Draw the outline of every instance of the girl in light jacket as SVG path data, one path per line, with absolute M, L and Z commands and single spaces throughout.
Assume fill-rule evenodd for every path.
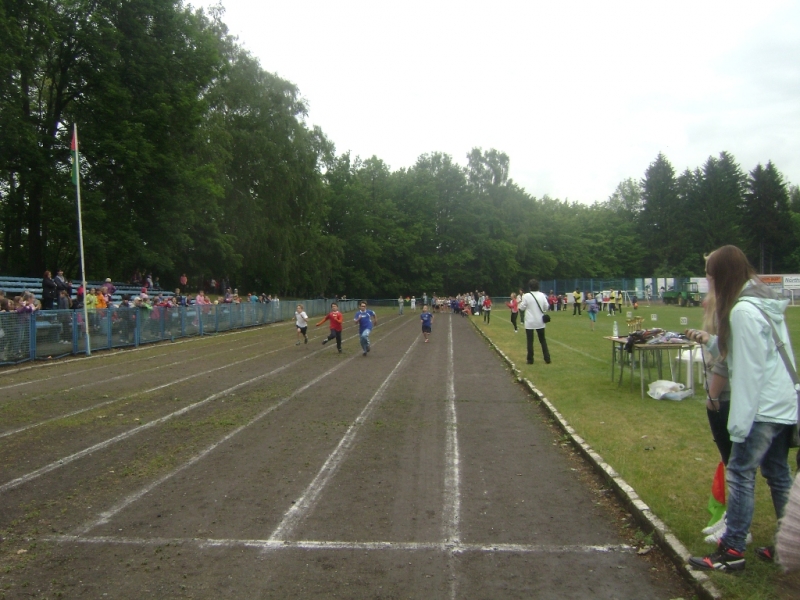
M 728 487 L 727 512 L 727 528 L 719 543 L 717 551 L 708 556 L 689 558 L 693 567 L 704 570 L 739 571 L 745 568 L 745 540 L 753 517 L 755 476 L 759 467 L 770 488 L 776 516 L 782 518 L 792 483 L 788 455 L 793 427 L 797 420 L 797 396 L 792 379 L 773 339 L 774 330 L 784 345 L 793 366 L 794 360 L 784 315 L 788 301 L 780 298 L 769 288 L 758 281 L 755 271 L 742 251 L 734 246 L 725 246 L 711 253 L 706 264 L 707 278 L 715 294 L 717 335 L 713 336 L 704 331 L 688 330 L 687 337 L 704 344 L 711 355 L 725 357 L 728 367 L 731 387 L 730 410 L 727 426 L 732 445 L 726 476 Z M 757 556 L 772 560 L 773 550 L 770 546 L 756 549 Z

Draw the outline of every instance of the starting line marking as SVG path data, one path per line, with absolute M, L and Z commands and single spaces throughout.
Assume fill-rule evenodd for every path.
M 404 551 L 408 552 L 423 551 L 449 552 L 453 554 L 474 553 L 577 554 L 604 553 L 632 553 L 636 551 L 635 547 L 625 544 L 585 545 L 511 544 L 490 544 L 431 542 L 396 542 L 384 541 L 362 542 L 303 540 L 241 539 L 163 538 L 140 538 L 109 536 L 56 535 L 39 538 L 44 541 L 56 543 L 107 544 L 142 546 L 194 545 L 201 549 L 228 548 L 253 548 L 263 550 L 337 550 Z

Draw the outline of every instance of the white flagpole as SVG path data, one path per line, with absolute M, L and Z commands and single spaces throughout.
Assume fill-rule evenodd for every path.
M 85 332 L 86 355 L 91 357 L 91 352 L 90 333 L 88 317 L 88 310 L 86 302 L 86 297 L 88 293 L 86 275 L 82 225 L 80 186 L 79 155 L 79 151 L 77 131 L 77 125 L 73 123 L 73 136 L 75 143 L 75 154 L 74 158 L 75 162 L 74 166 L 76 177 L 77 208 L 78 212 L 79 240 L 79 244 L 81 271 L 83 294 L 83 311 Z

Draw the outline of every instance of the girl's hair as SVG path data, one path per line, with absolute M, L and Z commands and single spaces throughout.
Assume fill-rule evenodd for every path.
M 750 280 L 756 277 L 756 272 L 743 252 L 737 246 L 727 245 L 715 250 L 706 258 L 706 274 L 713 278 L 714 293 L 716 305 L 716 323 L 720 356 L 725 357 L 728 351 L 731 332 L 730 325 L 730 313 L 738 299 L 744 285 Z
M 709 285 L 709 290 L 703 301 L 704 311 L 702 329 L 710 334 L 717 334 L 718 330 L 716 312 L 716 300 L 713 288 Z
M 299 304 L 296 306 L 302 310 L 304 309 L 303 304 Z

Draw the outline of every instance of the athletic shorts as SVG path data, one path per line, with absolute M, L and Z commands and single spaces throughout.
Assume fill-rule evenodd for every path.
M 304 335 L 306 335 L 308 327 L 307 326 L 303 327 L 297 326 L 297 330 Z
M 431 333 L 431 328 L 432 327 L 423 325 L 422 328 L 422 332 L 425 333 Z

